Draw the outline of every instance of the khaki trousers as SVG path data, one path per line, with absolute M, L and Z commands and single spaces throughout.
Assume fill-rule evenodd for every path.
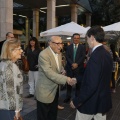
M 94 118 L 94 120 L 106 120 L 106 115 L 103 116 L 101 113 L 99 113 L 95 115 L 90 115 L 81 113 L 77 110 L 76 116 L 75 120 L 92 120 L 90 119 Z

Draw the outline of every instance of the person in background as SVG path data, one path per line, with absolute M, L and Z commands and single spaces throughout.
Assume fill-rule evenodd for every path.
M 66 52 L 66 67 L 65 67 L 67 75 L 68 76 L 72 78 L 75 77 L 75 78 L 79 78 L 79 82 L 76 83 L 76 87 L 75 96 L 79 96 L 78 95 L 80 89 L 80 85 L 81 83 L 84 70 L 84 66 L 85 54 L 86 50 L 85 52 L 85 46 L 81 44 L 80 43 L 80 35 L 78 33 L 74 33 L 76 34 L 73 34 L 73 43 L 67 47 Z M 70 101 L 71 97 L 72 90 L 72 86 L 71 86 L 67 84 L 67 92 L 66 97 L 64 101 L 64 103 L 66 103 Z
M 12 32 L 7 32 L 6 35 L 6 39 L 2 41 L 0 41 L 0 54 L 1 56 L 2 47 L 4 43 L 6 40 L 10 40 L 14 38 L 14 36 Z
M 119 67 L 120 59 L 118 52 L 116 50 L 117 60 L 117 68 L 115 74 L 115 80 L 117 80 L 116 83 L 118 80 L 119 76 L 118 78 Z
M 118 55 L 115 50 L 115 45 L 114 44 L 110 44 L 110 48 L 112 52 L 113 56 L 113 68 L 111 82 L 112 82 L 111 86 L 112 84 L 111 89 L 112 93 L 115 93 L 116 91 L 116 90 L 115 87 L 116 89 L 115 82 L 117 79 L 116 74 L 118 74 L 118 59 L 119 59 Z
M 62 75 L 64 71 L 62 71 L 62 57 L 61 55 L 62 43 L 63 45 L 61 37 L 57 36 L 54 36 L 50 37 L 48 44 L 50 45 L 39 54 L 38 64 L 39 68 L 39 75 L 36 86 L 35 95 L 35 96 L 37 100 L 37 119 L 40 120 L 56 120 L 57 118 L 58 105 L 59 89 L 59 84 L 65 84 L 66 82 L 71 85 L 74 85 L 76 82 L 76 80 L 72 79 L 71 78 L 64 75 Z
M 21 58 L 21 55 L 23 51 L 21 48 L 21 45 L 19 40 L 10 40 L 12 41 L 7 41 L 4 43 L 4 47 L 2 49 L 1 54 L 0 71 L 0 119 L 3 120 L 13 120 L 15 115 L 17 119 L 20 115 L 20 111 L 22 110 L 23 102 L 22 93 L 23 95 L 23 79 L 22 74 L 19 69 L 17 65 L 15 63 L 17 60 Z
M 80 91 L 79 96 L 74 98 L 70 103 L 70 106 L 77 109 L 76 117 L 75 120 L 91 120 L 93 117 L 94 119 L 95 120 L 106 120 L 106 113 L 112 108 L 112 104 L 110 88 L 110 83 L 112 72 L 113 65 L 112 64 L 112 58 L 110 54 L 104 47 L 101 43 L 105 40 L 104 39 L 105 34 L 103 29 L 99 26 L 95 26 L 93 27 L 92 27 L 88 30 L 86 35 L 87 37 L 87 42 L 90 48 L 92 48 L 92 52 L 89 60 L 86 66 L 86 67 L 83 78 Z
M 31 37 L 29 41 L 29 43 L 25 51 L 25 54 L 27 58 L 29 66 L 28 78 L 29 90 L 29 95 L 26 97 L 29 98 L 34 97 L 35 88 L 37 79 L 38 79 L 38 57 L 41 50 L 39 44 L 39 43 L 36 37 Z

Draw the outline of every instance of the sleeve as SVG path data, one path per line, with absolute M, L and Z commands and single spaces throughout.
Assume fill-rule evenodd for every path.
M 22 111 L 23 103 L 23 77 L 20 71 L 17 67 L 16 65 L 16 77 L 14 77 L 15 81 L 14 79 L 15 84 L 15 88 L 16 92 L 15 90 L 16 102 L 16 110 L 20 111 L 21 109 Z
M 6 86 L 4 84 L 6 83 L 2 81 L 5 79 L 4 72 L 1 67 L 2 63 L 1 61 L 0 66 L 0 99 L 2 99 L 1 96 L 3 96 L 3 90 L 4 92 L 3 86 Z M 5 94 L 4 93 L 4 95 L 5 95 Z
M 16 110 L 19 110 L 17 111 L 22 110 L 23 104 L 23 96 L 22 98 L 23 92 L 23 85 L 24 84 L 20 83 L 20 86 L 16 86 L 16 93 L 17 91 L 16 96 Z

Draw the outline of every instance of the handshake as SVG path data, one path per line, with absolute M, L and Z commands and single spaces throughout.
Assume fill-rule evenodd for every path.
M 68 77 L 67 79 L 67 83 L 72 86 L 76 84 L 77 82 L 76 78 L 72 78 Z

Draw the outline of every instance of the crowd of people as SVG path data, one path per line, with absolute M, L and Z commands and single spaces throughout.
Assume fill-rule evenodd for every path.
M 28 80 L 29 88 L 29 95 L 25 97 L 29 98 L 33 97 L 37 103 L 37 120 L 57 120 L 57 114 L 58 110 L 59 102 L 59 90 L 60 85 L 66 85 L 66 97 L 64 103 L 69 103 L 72 108 L 77 110 L 75 120 L 92 120 L 90 119 L 99 120 L 106 120 L 106 113 L 112 108 L 111 91 L 115 93 L 116 92 L 115 85 L 116 75 L 116 71 L 118 71 L 118 67 L 119 57 L 115 50 L 115 46 L 111 43 L 110 48 L 104 44 L 104 40 L 105 34 L 103 29 L 99 26 L 94 26 L 89 29 L 86 34 L 86 37 L 89 48 L 89 50 L 86 54 L 86 46 L 80 43 L 80 36 L 78 33 L 74 33 L 72 39 L 73 37 L 71 44 L 66 48 L 65 55 L 66 63 L 64 66 L 62 60 L 62 55 L 61 51 L 63 48 L 63 42 L 60 36 L 51 36 L 48 41 L 48 46 L 42 51 L 36 37 L 31 37 L 27 46 L 24 52 L 29 64 Z M 6 35 L 6 40 L 0 42 L 0 104 L 0 120 L 13 120 L 14 117 L 19 118 L 23 105 L 23 81 L 22 70 L 20 70 L 16 63 L 21 57 L 23 52 L 20 41 L 14 38 L 13 33 L 9 32 Z M 75 94 L 76 95 L 72 96 L 72 88 L 73 84 L 75 87 Z

